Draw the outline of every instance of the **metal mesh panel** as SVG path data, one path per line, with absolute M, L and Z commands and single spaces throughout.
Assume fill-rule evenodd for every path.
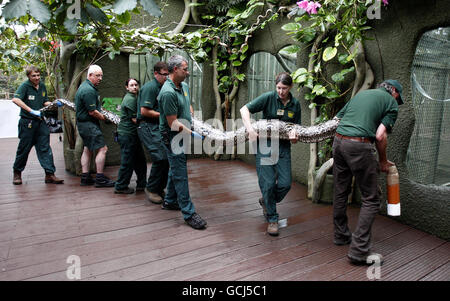
M 412 69 L 412 98 L 415 116 L 415 126 L 410 143 L 407 156 L 407 163 L 410 179 L 423 184 L 450 185 L 450 27 L 427 31 L 418 43 Z

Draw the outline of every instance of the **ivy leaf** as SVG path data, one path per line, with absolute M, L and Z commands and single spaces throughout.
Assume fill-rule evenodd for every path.
M 2 14 L 6 21 L 11 20 L 9 19 L 19 18 L 26 15 L 27 14 L 28 6 L 26 1 L 20 0 L 12 0 L 3 7 Z
M 51 19 L 51 14 L 46 5 L 44 4 L 39 0 L 29 0 L 29 11 L 30 15 L 40 22 L 45 24 L 46 23 Z
M 64 22 L 64 26 L 69 33 L 74 35 L 76 34 L 78 30 L 78 26 L 79 20 L 75 19 L 70 19 L 66 18 L 66 20 Z
M 326 94 L 326 98 L 330 99 L 334 99 L 339 97 L 340 96 L 338 92 L 334 90 L 331 91 Z
M 323 55 L 323 59 L 324 61 L 328 61 L 332 59 L 336 56 L 337 52 L 337 48 L 335 47 L 328 47 L 324 50 Z
M 114 3 L 113 7 L 113 11 L 118 15 L 121 15 L 126 12 L 129 11 L 133 10 L 136 6 L 137 4 L 137 0 L 118 0 Z
M 339 72 L 334 74 L 333 73 L 332 77 L 331 77 L 333 81 L 337 83 L 342 81 L 344 80 L 344 76 Z
M 306 81 L 308 74 L 308 72 L 306 68 L 298 68 L 292 75 L 294 83 L 295 82 L 300 84 Z
M 280 52 L 283 52 L 289 54 L 296 54 L 301 48 L 297 45 L 290 45 L 288 46 L 287 46 L 281 49 Z
M 125 12 L 117 16 L 117 18 L 120 22 L 124 24 L 128 24 L 130 22 L 131 18 L 131 14 L 127 11 L 125 11 Z
M 245 74 L 237 74 L 236 77 L 239 81 L 244 81 L 245 77 Z
M 145 11 L 146 11 L 151 15 L 155 17 L 159 17 L 163 14 L 162 13 L 159 7 L 154 1 L 155 0 L 140 0 L 140 2 Z
M 88 14 L 92 19 L 99 22 L 103 24 L 106 24 L 108 21 L 109 20 L 105 13 L 100 9 L 96 7 L 89 3 L 86 3 L 86 7 L 85 7 Z
M 293 31 L 297 31 L 301 29 L 301 25 L 298 23 L 288 23 L 284 25 L 281 28 L 282 30 L 291 32 Z
M 323 93 L 327 92 L 326 88 L 323 86 L 319 84 L 318 84 L 316 85 L 315 85 L 312 91 L 313 94 L 320 95 L 325 94 Z

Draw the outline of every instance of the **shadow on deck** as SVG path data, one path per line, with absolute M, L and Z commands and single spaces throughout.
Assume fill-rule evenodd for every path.
M 208 159 L 188 160 L 190 192 L 198 213 L 208 221 L 208 228 L 203 231 L 193 230 L 183 222 L 180 212 L 167 211 L 145 200 L 145 194 L 115 195 L 112 188 L 80 187 L 79 178 L 65 172 L 62 147 L 57 134 L 52 134 L 51 138 L 58 178 L 64 178 L 65 185 L 45 184 L 43 171 L 33 149 L 23 176 L 23 186 L 12 186 L 12 166 L 18 141 L 16 138 L 0 139 L 0 149 L 3 159 L 0 164 L 0 280 L 68 280 L 66 272 L 70 264 L 66 261 L 71 254 L 81 258 L 81 280 L 341 280 L 368 280 L 366 267 L 352 266 L 346 259 L 347 246 L 336 247 L 332 241 L 332 206 L 313 204 L 306 198 L 306 188 L 296 183 L 278 208 L 280 219 L 287 219 L 287 227 L 281 228 L 279 237 L 271 237 L 265 233 L 266 224 L 257 200 L 260 196 L 255 167 L 239 161 L 215 161 Z M 380 215 L 374 223 L 374 251 L 384 254 L 385 262 L 380 271 L 381 280 L 450 280 L 450 243 Z M 356 223 L 358 208 L 350 207 L 348 211 L 351 230 Z M 105 174 L 116 179 L 118 167 L 106 167 Z M 134 175 L 130 187 L 136 185 Z

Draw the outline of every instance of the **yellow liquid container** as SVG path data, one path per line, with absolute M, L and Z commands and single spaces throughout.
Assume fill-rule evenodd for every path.
M 391 216 L 400 216 L 401 209 L 400 208 L 400 197 L 399 180 L 399 176 L 398 171 L 395 165 L 389 167 L 387 178 L 387 214 Z

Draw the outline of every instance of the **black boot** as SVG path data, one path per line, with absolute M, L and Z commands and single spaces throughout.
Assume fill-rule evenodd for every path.
M 82 173 L 81 178 L 81 186 L 87 186 L 94 185 L 95 181 L 92 178 L 89 173 Z

